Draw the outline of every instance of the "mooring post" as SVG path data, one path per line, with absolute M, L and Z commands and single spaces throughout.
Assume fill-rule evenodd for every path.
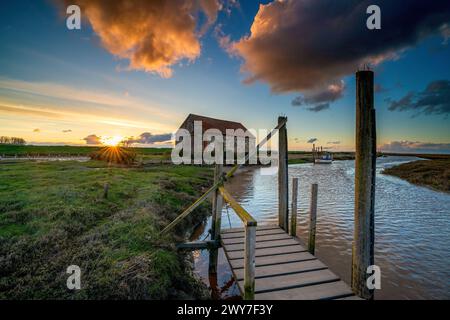
M 211 227 L 211 240 L 219 240 L 220 235 L 221 223 L 221 215 L 223 202 L 223 198 L 221 194 L 217 188 L 213 195 L 212 210 L 213 210 L 212 214 Z M 219 181 L 223 174 L 223 164 L 215 164 L 214 181 L 214 185 Z
M 223 198 L 221 194 L 217 188 L 213 194 L 212 208 L 211 229 L 211 240 L 215 241 L 219 241 L 220 239 L 221 219 L 221 215 L 223 203 Z M 218 254 L 218 248 L 213 249 L 209 250 L 209 274 L 217 274 Z M 214 174 L 214 183 L 217 183 L 223 174 L 223 164 L 216 164 Z
M 308 245 L 308 251 L 312 254 L 316 253 L 315 252 L 315 242 L 316 230 L 317 210 L 317 206 L 318 188 L 318 184 L 312 184 L 311 189 L 310 210 L 309 236 Z
M 298 178 L 293 178 L 292 183 L 292 193 L 291 214 L 291 220 L 290 235 L 295 237 L 296 236 L 297 222 L 297 205 L 298 185 Z
M 355 158 L 355 197 L 354 226 L 354 236 L 352 252 L 352 288 L 355 294 L 364 299 L 373 299 L 374 292 L 367 287 L 366 282 L 368 276 L 371 276 L 366 273 L 369 266 L 374 265 L 374 221 L 376 158 L 376 125 L 374 103 L 374 76 L 373 72 L 369 70 L 356 72 L 356 135 Z
M 251 226 L 247 225 L 245 227 L 245 240 L 244 263 L 244 300 L 254 300 L 255 286 L 255 258 L 256 236 L 256 225 Z
M 313 163 L 315 163 L 315 144 L 313 144 L 312 153 Z
M 286 124 L 279 129 L 279 138 L 278 169 L 278 202 L 279 208 L 278 212 L 279 216 L 279 226 L 287 232 L 289 227 L 288 224 L 289 223 L 288 212 L 288 148 L 287 133 Z M 278 124 L 288 119 L 285 117 L 278 117 Z

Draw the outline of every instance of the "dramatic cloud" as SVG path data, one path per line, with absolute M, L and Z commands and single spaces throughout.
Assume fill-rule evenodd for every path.
M 172 138 L 172 134 L 169 133 L 165 134 L 160 134 L 154 135 L 149 132 L 144 132 L 138 137 L 131 137 L 124 141 L 124 144 L 130 145 L 133 144 L 152 144 L 164 142 L 169 142 Z
M 418 114 L 422 113 L 428 115 L 434 114 L 447 116 L 450 112 L 450 81 L 446 80 L 432 81 L 422 92 L 410 92 L 402 98 L 396 101 L 388 99 L 389 104 L 389 110 L 394 111 L 413 111 Z
M 325 89 L 312 90 L 296 98 L 292 102 L 292 106 L 308 106 L 307 110 L 318 112 L 330 108 L 330 103 L 342 97 L 343 93 L 345 89 L 345 84 L 342 80 L 336 83 L 328 85 Z
M 324 104 L 319 104 L 311 107 L 307 107 L 307 110 L 314 112 L 319 112 L 330 108 L 330 104 L 328 103 L 322 103 Z
M 366 8 L 374 2 L 367 0 L 358 1 L 312 0 L 276 0 L 265 5 L 261 5 L 251 27 L 251 33 L 238 41 L 230 44 L 228 50 L 242 57 L 244 62 L 241 68 L 248 76 L 244 82 L 251 83 L 258 81 L 268 83 L 274 92 L 301 92 L 305 96 L 295 100 L 294 104 L 306 105 L 308 97 L 314 104 L 314 97 L 321 97 L 327 94 L 329 86 L 340 82 L 343 77 L 353 73 L 364 64 L 376 65 L 386 60 L 398 58 L 402 51 L 416 44 L 429 35 L 439 33 L 448 35 L 446 24 L 450 19 L 450 1 L 446 0 L 427 1 L 419 0 L 396 1 L 388 0 L 380 0 L 375 3 L 381 7 L 382 30 L 368 30 L 366 26 Z M 338 91 L 327 100 L 315 101 L 320 107 L 311 111 L 326 109 L 325 104 L 340 97 L 342 92 Z
M 94 134 L 92 134 L 82 139 L 86 141 L 86 144 L 91 145 L 98 145 L 102 144 L 101 139 L 102 138 Z
M 426 143 L 422 142 L 402 141 L 392 141 L 389 143 L 385 144 L 380 147 L 381 150 L 385 152 L 413 153 L 450 153 L 450 143 Z
M 201 47 L 199 39 L 204 33 L 215 21 L 221 6 L 218 0 L 117 0 L 113 1 L 107 0 L 58 0 L 65 5 L 76 4 L 80 6 L 83 18 L 87 19 L 95 32 L 100 38 L 102 45 L 111 53 L 118 58 L 130 60 L 129 68 L 139 70 L 156 73 L 165 78 L 170 77 L 173 72 L 171 67 L 185 59 L 192 62 L 200 55 Z M 205 21 L 200 27 L 198 22 L 200 20 Z
M 308 140 L 307 143 L 313 143 L 319 140 L 316 138 L 312 138 Z
M 39 128 L 38 128 L 37 128 L 32 131 L 38 133 L 41 131 Z

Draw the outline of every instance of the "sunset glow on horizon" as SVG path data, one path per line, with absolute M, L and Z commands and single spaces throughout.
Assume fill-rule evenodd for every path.
M 105 137 L 101 137 L 101 142 L 103 145 L 110 146 L 118 146 L 125 138 L 121 136 L 114 136 L 108 137 L 109 136 Z

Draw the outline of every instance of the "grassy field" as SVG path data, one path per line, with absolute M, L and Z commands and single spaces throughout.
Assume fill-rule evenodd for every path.
M 288 160 L 289 164 L 308 163 L 312 163 L 312 152 L 306 151 L 289 151 L 288 156 Z M 447 159 L 450 160 L 450 155 L 446 154 L 416 154 L 394 153 L 378 153 L 377 157 L 378 156 L 413 156 L 428 159 L 434 160 L 439 159 L 443 160 Z M 355 152 L 333 152 L 333 160 L 355 160 Z
M 412 156 L 421 158 L 425 159 L 436 160 L 440 159 L 441 160 L 450 160 L 450 154 L 429 154 L 411 153 L 382 153 L 382 155 L 387 156 Z
M 88 156 L 92 153 L 101 149 L 101 147 L 83 146 L 39 146 L 27 145 L 23 146 L 17 145 L 0 145 L 0 156 L 13 156 L 17 155 L 18 157 L 25 156 L 38 156 L 36 155 L 45 156 Z M 137 153 L 138 160 L 170 160 L 171 148 L 127 148 Z
M 416 161 L 399 165 L 391 168 L 385 169 L 383 173 L 404 179 L 411 183 L 418 185 L 429 187 L 433 189 L 450 193 L 450 158 L 445 159 L 425 160 Z
M 92 161 L 85 162 L 67 161 L 54 162 L 0 163 L 0 299 L 147 299 L 202 298 L 206 292 L 204 286 L 192 276 L 189 255 L 180 254 L 173 245 L 184 237 L 190 229 L 205 218 L 210 211 L 208 202 L 201 206 L 169 235 L 161 238 L 157 232 L 172 220 L 211 184 L 212 170 L 207 168 L 184 166 L 155 166 L 143 168 L 108 167 L 105 163 Z M 73 264 L 81 266 L 81 290 L 71 291 L 66 288 L 67 275 L 66 268 Z M 104 184 L 109 183 L 108 197 L 104 199 Z

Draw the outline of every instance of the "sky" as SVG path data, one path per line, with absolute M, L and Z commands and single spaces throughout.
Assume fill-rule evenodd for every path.
M 241 122 L 248 128 L 269 130 L 275 126 L 278 115 L 288 116 L 289 150 L 311 150 L 312 142 L 334 151 L 350 151 L 354 149 L 355 121 L 355 72 L 367 63 L 375 71 L 375 81 L 378 148 L 385 151 L 404 152 L 450 153 L 450 1 L 376 1 L 286 0 L 282 1 L 194 0 L 116 1 L 94 0 L 20 0 L 0 2 L 0 135 L 21 137 L 31 144 L 59 144 L 90 145 L 125 138 L 139 145 L 164 144 L 190 113 Z M 81 9 L 81 30 L 69 30 L 66 25 L 66 7 L 76 3 Z M 381 30 L 368 30 L 366 7 L 375 3 L 381 8 Z

